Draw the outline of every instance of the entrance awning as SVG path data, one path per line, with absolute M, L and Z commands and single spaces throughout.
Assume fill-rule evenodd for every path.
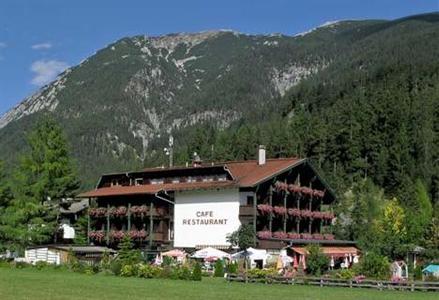
M 320 248 L 323 253 L 328 256 L 339 257 L 343 257 L 346 255 L 357 255 L 359 254 L 359 250 L 355 247 L 332 247 L 322 246 Z M 307 255 L 309 254 L 306 248 L 304 247 L 291 247 L 292 250 L 297 253 L 301 255 Z

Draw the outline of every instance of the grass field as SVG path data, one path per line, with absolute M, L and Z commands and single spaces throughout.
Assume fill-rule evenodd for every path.
M 250 299 L 254 300 L 283 299 L 341 300 L 348 299 L 362 300 L 367 299 L 375 300 L 386 299 L 410 300 L 423 299 L 438 299 L 438 293 L 404 292 L 368 290 L 341 288 L 323 288 L 319 287 L 229 283 L 222 279 L 203 278 L 203 282 L 196 282 L 152 279 L 122 278 L 113 276 L 77 274 L 62 270 L 10 269 L 0 267 L 0 299 L 42 299 L 46 300 L 53 299 L 121 299 L 125 300 L 138 299 L 176 299 L 180 300 L 189 299 Z

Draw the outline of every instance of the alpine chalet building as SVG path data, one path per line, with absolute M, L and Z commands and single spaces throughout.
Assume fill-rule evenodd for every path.
M 289 158 L 265 159 L 265 149 L 260 147 L 257 160 L 237 161 L 205 165 L 198 162 L 186 167 L 150 168 L 141 171 L 102 175 L 95 189 L 78 196 L 90 199 L 91 207 L 89 211 L 89 239 L 96 244 L 116 246 L 125 234 L 129 234 L 138 246 L 156 250 L 171 248 L 197 249 L 203 247 L 228 248 L 227 235 L 238 229 L 241 224 L 249 224 L 255 228 L 257 247 L 274 251 L 287 247 L 299 252 L 304 250 L 303 246 L 309 243 L 321 243 L 324 252 L 339 252 L 344 255 L 356 252 L 356 247 L 352 247 L 352 242 L 335 240 L 331 232 L 331 226 L 334 216 L 331 205 L 336 198 L 330 188 L 318 174 L 307 159 Z

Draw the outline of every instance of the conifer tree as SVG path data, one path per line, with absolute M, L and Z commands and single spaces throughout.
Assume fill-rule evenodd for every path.
M 30 244 L 38 244 L 51 242 L 58 225 L 57 220 L 59 205 L 64 200 L 74 196 L 76 190 L 79 186 L 72 160 L 69 155 L 67 143 L 61 128 L 51 118 L 46 118 L 37 124 L 36 128 L 29 134 L 28 139 L 29 151 L 21 158 L 20 163 L 13 176 L 12 189 L 13 198 L 0 218 L 0 232 L 3 239 L 7 241 L 10 247 L 20 250 Z

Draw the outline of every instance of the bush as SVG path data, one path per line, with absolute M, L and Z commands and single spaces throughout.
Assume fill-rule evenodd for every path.
M 110 264 L 110 269 L 113 274 L 118 276 L 121 273 L 122 265 L 121 261 L 117 260 L 113 260 Z
M 224 277 L 224 265 L 222 260 L 218 259 L 215 263 L 214 268 L 214 277 Z
M 137 269 L 136 265 L 126 264 L 128 265 L 123 265 L 120 272 L 120 276 L 127 277 L 137 276 Z
M 202 279 L 202 274 L 201 265 L 197 262 L 194 267 L 192 274 L 192 280 L 197 281 L 201 281 Z
M 309 273 L 313 275 L 318 276 L 319 276 L 326 270 L 327 270 L 329 263 L 329 258 L 325 255 L 323 253 L 318 245 L 312 245 L 308 247 L 307 247 L 309 254 L 306 261 L 308 274 Z
M 372 252 L 368 252 L 362 257 L 360 261 L 360 272 L 368 277 L 379 279 L 388 279 L 390 272 L 390 265 L 387 257 L 379 255 Z
M 349 269 L 343 269 L 337 272 L 336 272 L 335 276 L 336 278 L 345 279 L 351 279 L 355 277 L 355 272 L 353 270 Z
M 190 270 L 188 266 L 184 265 L 186 266 L 181 267 L 180 272 L 180 274 L 179 279 L 184 280 L 191 280 L 192 275 Z
M 238 263 L 234 262 L 232 262 L 227 265 L 227 272 L 231 274 L 237 274 L 238 272 Z
M 43 261 L 37 261 L 34 266 L 36 269 L 41 270 L 48 267 L 50 265 L 47 262 Z
M 262 269 L 254 268 L 256 269 L 251 269 L 247 271 L 247 275 L 251 277 L 261 278 L 265 278 L 269 276 L 276 276 L 277 274 L 277 273 L 276 269 L 272 268 L 268 269 Z

